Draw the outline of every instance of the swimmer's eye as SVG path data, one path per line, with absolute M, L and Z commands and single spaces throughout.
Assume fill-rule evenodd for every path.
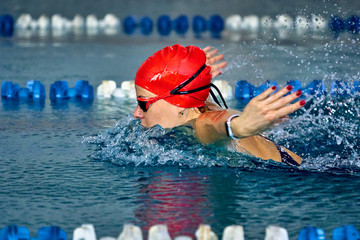
M 145 112 L 149 109 L 146 107 L 148 101 L 142 101 L 138 99 L 137 98 L 138 106 L 143 110 L 141 111 Z

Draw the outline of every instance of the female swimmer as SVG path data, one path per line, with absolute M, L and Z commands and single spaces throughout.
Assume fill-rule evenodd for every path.
M 289 114 L 299 109 L 305 104 L 304 100 L 290 104 L 301 95 L 301 91 L 286 95 L 293 89 L 290 85 L 276 92 L 276 86 L 271 87 L 250 101 L 241 113 L 235 110 L 221 108 L 210 100 L 209 93 L 213 96 L 211 79 L 220 74 L 220 69 L 225 66 L 227 62 L 220 62 L 224 55 L 217 55 L 217 51 L 208 47 L 203 50 L 194 46 L 183 47 L 178 45 L 169 46 L 153 54 L 141 65 L 136 74 L 135 85 L 138 104 L 133 114 L 134 117 L 141 120 L 141 125 L 148 128 L 158 124 L 164 128 L 171 128 L 181 125 L 191 125 L 197 138 L 204 144 L 232 141 L 237 150 L 266 160 L 270 159 L 296 166 L 301 165 L 301 158 L 294 153 L 276 144 L 259 134 L 279 122 Z

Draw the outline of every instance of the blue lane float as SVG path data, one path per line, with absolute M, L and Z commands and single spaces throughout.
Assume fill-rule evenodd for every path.
M 11 226 L 7 226 L 0 230 L 0 240 L 30 240 L 30 234 L 29 230 L 25 227 L 10 225 Z
M 14 26 L 15 22 L 13 17 L 11 15 L 7 14 L 0 16 L 0 35 L 6 37 L 11 37 L 13 34 L 14 30 Z
M 338 37 L 340 33 L 341 33 L 347 30 L 349 32 L 355 34 L 359 34 L 360 30 L 360 17 L 355 15 L 353 15 L 346 19 L 342 19 L 341 17 L 337 15 L 333 15 L 330 19 L 329 23 L 329 27 L 330 29 L 333 33 L 335 37 Z
M 46 96 L 45 91 L 45 87 L 40 81 L 36 81 L 32 80 L 27 82 L 26 88 L 22 88 L 17 84 L 13 83 L 10 81 L 6 81 L 2 83 L 1 90 L 1 95 L 2 99 L 25 99 L 40 100 L 44 100 Z
M 94 99 L 94 90 L 92 85 L 90 85 L 88 81 L 82 80 L 80 80 L 75 82 L 75 88 L 69 88 L 69 85 L 67 81 L 55 81 L 50 87 L 50 97 L 51 101 L 55 101 L 65 99 L 75 98 L 89 101 L 93 101 Z
M 235 98 L 239 100 L 249 100 L 257 96 L 262 92 L 268 88 L 272 86 L 278 86 L 277 82 L 269 80 L 259 86 L 255 86 L 245 80 L 241 80 L 236 83 L 235 92 Z M 314 80 L 307 85 L 303 87 L 299 80 L 291 80 L 286 83 L 294 87 L 293 88 L 290 93 L 300 90 L 306 95 L 315 97 L 319 97 L 326 96 L 328 91 L 326 90 L 325 83 L 320 80 Z M 360 81 L 356 81 L 352 84 L 344 81 L 334 80 L 331 85 L 330 93 L 331 97 L 338 97 L 343 98 L 356 95 L 360 95 Z
M 137 28 L 139 28 L 141 33 L 144 35 L 148 35 L 152 33 L 153 31 L 153 23 L 152 19 L 146 16 L 139 18 L 135 16 L 129 16 L 125 18 L 123 22 L 123 30 L 125 34 L 131 35 L 135 33 Z
M 347 225 L 337 228 L 334 229 L 332 234 L 333 238 L 333 240 L 358 240 L 360 239 L 360 235 L 356 228 L 352 225 Z
M 38 229 L 37 239 L 40 240 L 67 240 L 67 235 L 64 230 L 57 226 L 47 226 Z
M 310 226 L 308 227 L 306 227 L 301 230 L 298 237 L 298 240 L 325 240 L 325 233 L 323 230 L 323 229 Z

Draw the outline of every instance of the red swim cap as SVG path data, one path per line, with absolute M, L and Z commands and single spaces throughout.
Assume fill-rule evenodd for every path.
M 210 66 L 205 66 L 206 58 L 204 51 L 197 47 L 193 46 L 183 47 L 177 43 L 176 45 L 166 47 L 161 50 L 156 52 L 145 61 L 139 68 L 136 74 L 135 80 L 135 84 L 157 95 L 156 100 L 163 99 L 173 105 L 184 108 L 199 107 L 204 106 L 209 93 L 210 87 L 206 87 L 210 84 L 212 76 L 210 72 L 211 70 Z M 184 93 L 181 94 L 174 94 L 174 89 L 175 89 L 188 80 L 190 79 L 189 83 L 177 90 Z M 194 93 L 190 90 L 196 90 Z M 202 86 L 206 89 L 201 89 Z M 189 93 L 185 91 L 190 91 Z

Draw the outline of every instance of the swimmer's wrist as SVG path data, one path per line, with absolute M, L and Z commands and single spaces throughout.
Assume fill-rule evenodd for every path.
M 238 134 L 237 134 L 233 131 L 237 129 L 235 127 L 235 129 L 231 126 L 233 126 L 232 121 L 240 116 L 240 114 L 234 114 L 232 115 L 226 120 L 225 125 L 226 132 L 227 136 L 231 138 L 232 139 L 237 140 L 241 139 Z

